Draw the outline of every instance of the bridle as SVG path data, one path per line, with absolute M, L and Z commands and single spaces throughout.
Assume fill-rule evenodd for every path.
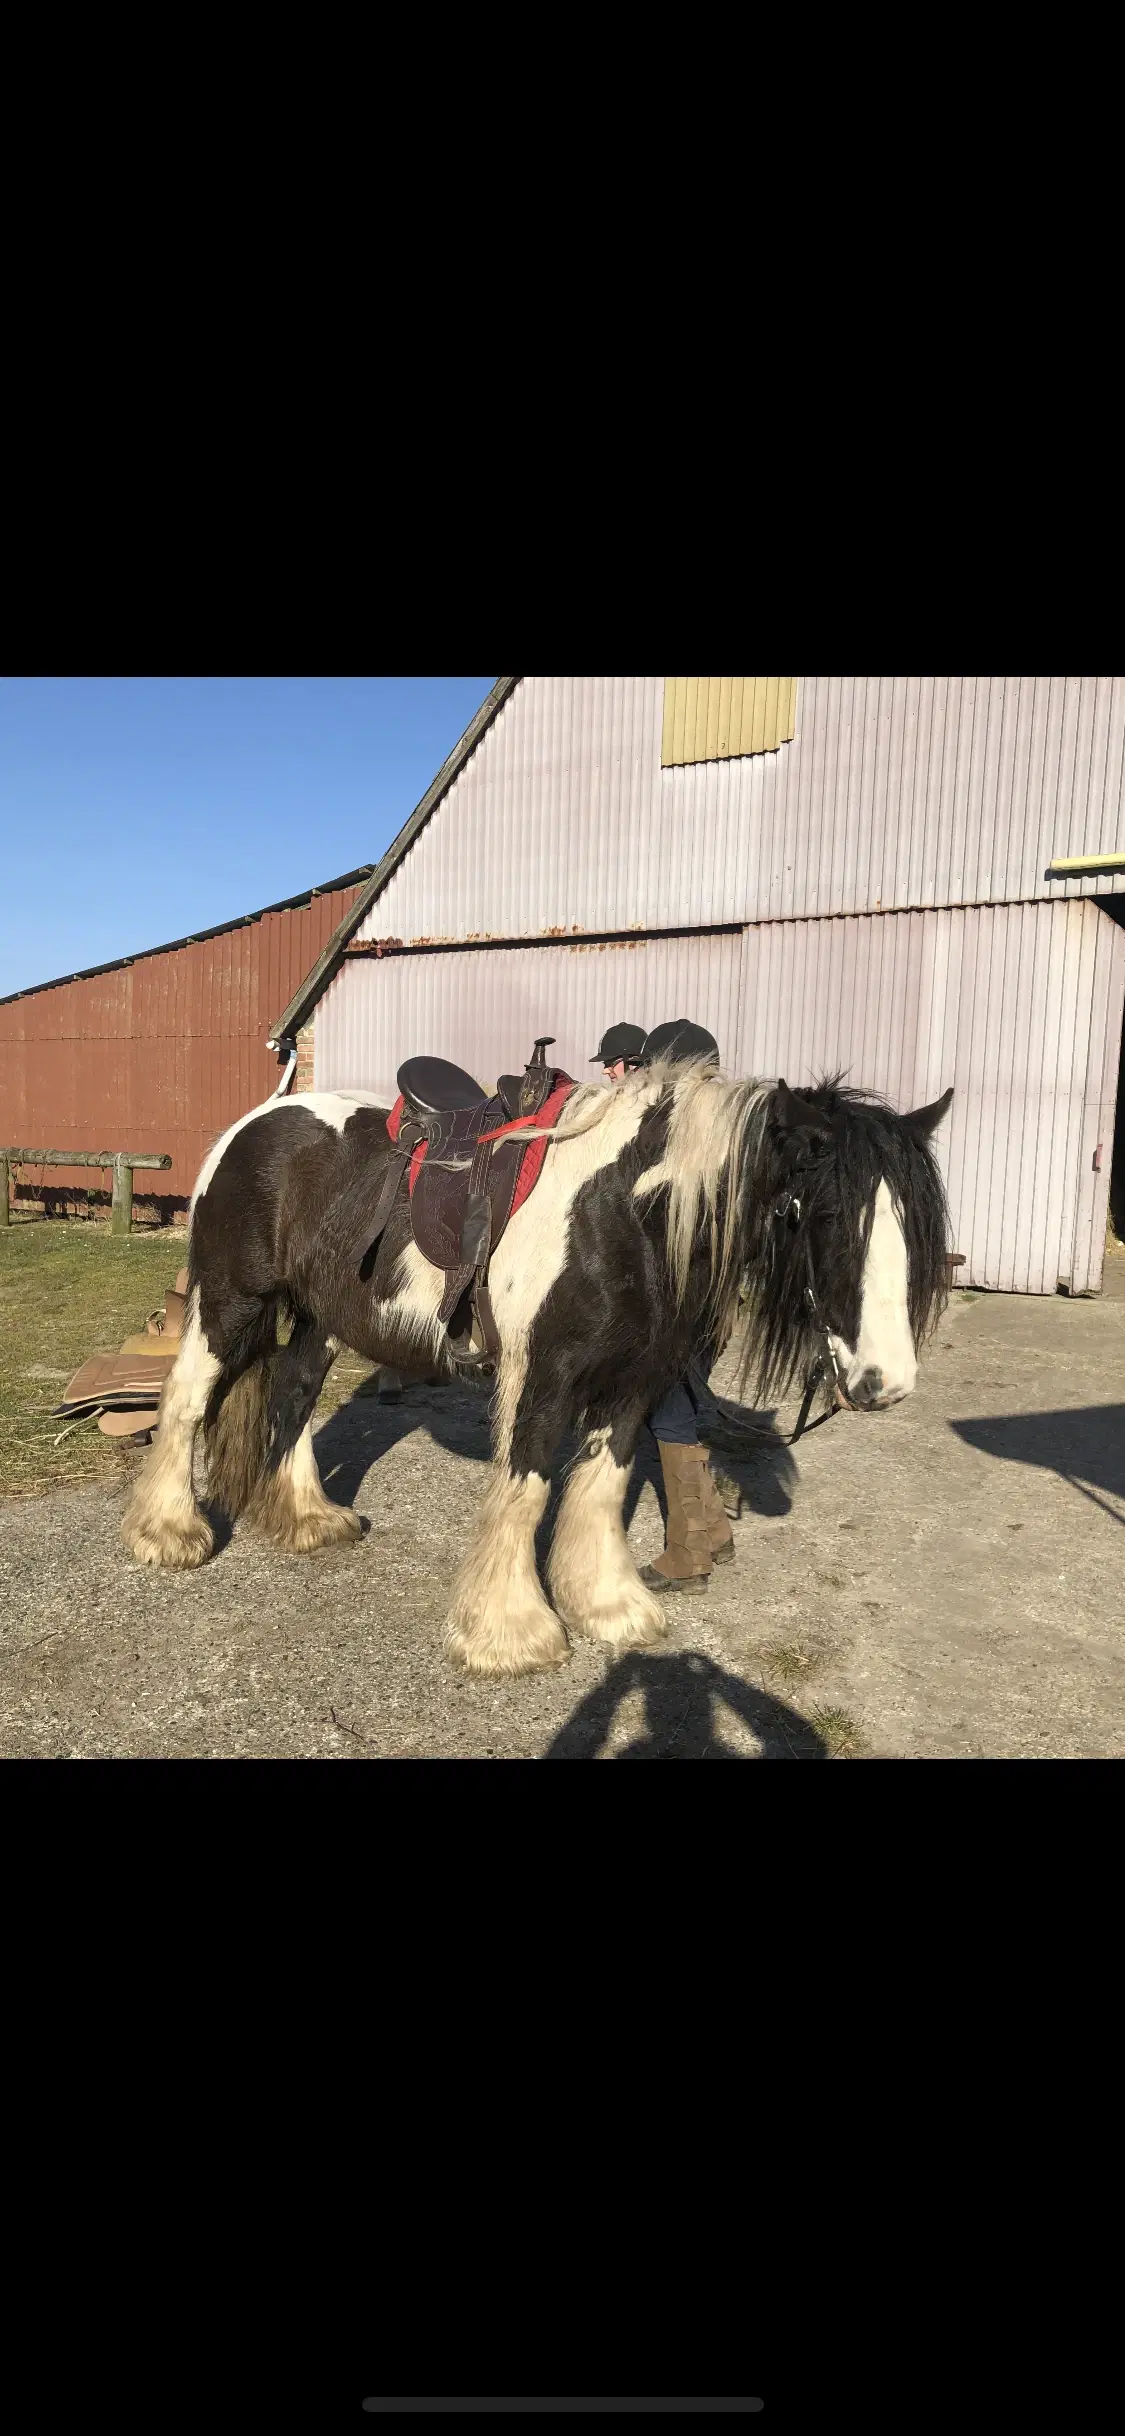
M 819 1426 L 841 1409 L 855 1410 L 842 1380 L 827 1321 L 818 1302 L 811 1244 L 806 1226 L 804 1237 L 806 1276 L 803 1297 L 820 1349 L 809 1373 L 797 1423 L 788 1443 L 796 1443 L 807 1429 Z M 802 1224 L 802 1201 L 796 1190 L 788 1186 L 775 1203 L 773 1213 L 776 1222 L 795 1230 Z M 810 1424 L 809 1414 L 819 1386 L 824 1387 L 829 1399 L 826 1410 Z

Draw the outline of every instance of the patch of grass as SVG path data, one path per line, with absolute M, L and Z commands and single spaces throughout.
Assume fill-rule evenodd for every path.
M 320 1421 L 354 1396 L 375 1395 L 377 1380 L 376 1366 L 348 1349 L 338 1356 L 327 1376 L 314 1417 L 314 1430 Z
M 797 1635 L 791 1640 L 769 1645 L 754 1654 L 765 1672 L 790 1688 L 798 1686 L 826 1664 L 834 1652 L 832 1645 L 814 1636 Z
M 859 1758 L 868 1748 L 867 1740 L 856 1720 L 845 1709 L 829 1706 L 816 1706 L 809 1711 L 809 1721 L 821 1738 L 831 1758 Z
M 98 1479 L 117 1480 L 138 1461 L 135 1450 L 102 1434 L 92 1418 L 75 1427 L 53 1413 L 74 1373 L 93 1353 L 115 1352 L 126 1337 L 140 1332 L 188 1259 L 185 1231 L 146 1229 L 127 1238 L 113 1237 L 107 1224 L 52 1221 L 20 1221 L 0 1233 L 0 1496 L 34 1496 L 57 1486 Z M 345 1350 L 330 1370 L 318 1409 L 323 1418 L 374 1378 L 372 1364 Z M 65 1429 L 69 1433 L 57 1448 L 52 1441 Z
M 94 1421 L 85 1421 L 56 1448 L 51 1441 L 68 1423 L 51 1415 L 75 1370 L 94 1352 L 115 1352 L 124 1338 L 143 1329 L 148 1314 L 160 1307 L 187 1255 L 183 1232 L 150 1230 L 124 1239 L 111 1235 L 109 1228 L 87 1222 L 35 1221 L 14 1224 L 0 1233 L 0 1495 L 35 1495 L 57 1484 L 121 1476 L 121 1442 L 104 1437 Z

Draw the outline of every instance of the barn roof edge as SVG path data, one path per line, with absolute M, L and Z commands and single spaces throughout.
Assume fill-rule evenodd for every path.
M 518 676 L 501 676 L 488 694 L 426 791 L 334 932 L 290 1003 L 269 1030 L 269 1046 L 294 1037 L 311 1016 L 338 969 L 345 948 L 387 884 L 520 680 Z

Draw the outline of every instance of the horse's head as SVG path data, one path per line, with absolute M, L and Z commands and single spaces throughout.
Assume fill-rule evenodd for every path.
M 902 1115 L 872 1094 L 842 1090 L 837 1077 L 800 1096 L 781 1081 L 769 1098 L 756 1168 L 753 1216 L 749 1211 L 751 1311 L 747 1364 L 774 1391 L 791 1381 L 817 1344 L 805 1290 L 811 1283 L 850 1402 L 868 1410 L 881 1410 L 910 1394 L 916 1382 L 918 1352 L 944 1306 L 947 1289 L 948 1218 L 944 1190 L 929 1140 L 954 1096 L 951 1089 L 930 1106 Z

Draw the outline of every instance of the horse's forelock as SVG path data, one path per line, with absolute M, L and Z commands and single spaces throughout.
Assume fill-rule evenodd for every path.
M 843 1090 L 837 1076 L 820 1084 L 813 1096 L 832 1118 L 841 1193 L 846 1205 L 844 1216 L 862 1224 L 865 1253 L 879 1181 L 886 1180 L 906 1242 L 909 1315 L 917 1348 L 932 1331 L 947 1300 L 949 1217 L 944 1185 L 932 1148 L 882 1096 L 872 1093 Z

